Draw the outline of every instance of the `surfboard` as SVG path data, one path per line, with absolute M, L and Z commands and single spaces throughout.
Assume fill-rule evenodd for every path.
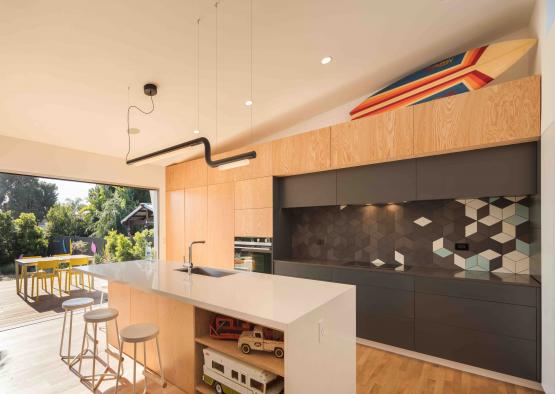
M 419 104 L 441 98 L 479 89 L 492 81 L 514 64 L 531 48 L 536 44 L 537 39 L 522 39 L 502 42 L 468 50 L 435 63 L 404 77 L 373 94 L 349 112 L 352 120 L 398 108 Z

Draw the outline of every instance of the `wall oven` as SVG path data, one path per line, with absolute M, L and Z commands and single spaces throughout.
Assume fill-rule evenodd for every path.
M 234 244 L 234 268 L 237 270 L 267 273 L 273 273 L 272 260 L 272 238 L 256 237 L 236 237 Z

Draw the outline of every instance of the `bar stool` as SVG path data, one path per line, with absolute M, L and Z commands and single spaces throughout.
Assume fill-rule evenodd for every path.
M 94 393 L 105 378 L 118 380 L 120 373 L 121 357 L 119 360 L 117 372 L 110 372 L 109 358 L 112 356 L 117 358 L 118 354 L 110 350 L 106 338 L 106 359 L 105 368 L 103 372 L 97 375 L 96 373 L 96 356 L 98 352 L 97 348 L 98 344 L 97 335 L 99 323 L 105 323 L 106 329 L 109 321 L 113 321 L 115 324 L 116 334 L 118 338 L 118 348 L 121 349 L 121 342 L 119 338 L 119 331 L 117 322 L 117 318 L 119 313 L 117 309 L 113 308 L 101 308 L 84 313 L 85 326 L 84 331 L 81 352 L 77 357 L 79 361 L 78 373 L 82 380 L 86 383 L 90 380 L 90 387 Z M 93 353 L 95 357 L 93 357 L 92 374 L 84 377 L 81 373 L 82 361 L 85 357 L 85 344 L 88 333 L 88 326 L 91 323 L 93 327 Z M 99 377 L 95 384 L 97 376 Z M 122 356 L 120 351 L 119 357 Z
M 86 297 L 81 298 L 75 298 L 66 300 L 62 303 L 62 307 L 64 311 L 63 327 L 60 345 L 59 354 L 62 360 L 68 364 L 70 367 L 72 364 L 70 360 L 75 359 L 75 356 L 71 356 L 70 353 L 72 337 L 73 313 L 76 310 L 89 308 L 89 310 L 92 310 L 92 306 L 94 303 L 94 299 Z M 68 312 L 69 314 L 69 332 L 67 348 L 67 354 L 63 356 L 62 352 L 65 335 L 66 323 Z M 89 358 L 92 356 L 87 356 L 84 358 Z M 88 339 L 87 337 L 87 344 L 88 346 Z M 87 346 L 87 353 L 89 350 Z
M 133 343 L 133 393 L 135 393 L 136 381 L 136 369 L 137 343 L 143 343 L 143 351 L 144 357 L 143 361 L 144 365 L 144 394 L 147 390 L 147 375 L 149 372 L 154 375 L 155 374 L 147 369 L 146 356 L 146 342 L 152 339 L 156 339 L 156 346 L 161 378 L 160 383 L 163 389 L 167 386 L 164 376 L 161 357 L 158 337 L 159 329 L 156 325 L 147 323 L 131 324 L 120 331 L 120 359 L 119 364 L 123 360 L 122 356 L 123 346 L 124 343 Z M 118 390 L 119 378 L 116 382 L 116 389 L 116 394 Z M 118 371 L 120 367 L 118 364 Z

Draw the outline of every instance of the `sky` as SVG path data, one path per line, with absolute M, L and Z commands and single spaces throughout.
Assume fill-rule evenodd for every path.
M 80 198 L 84 200 L 87 198 L 89 189 L 93 188 L 95 184 L 80 182 L 40 178 L 40 180 L 47 182 L 56 184 L 58 187 L 58 202 L 64 202 L 68 199 Z

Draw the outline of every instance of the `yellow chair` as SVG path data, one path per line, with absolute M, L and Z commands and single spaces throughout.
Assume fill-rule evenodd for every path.
M 23 285 L 23 270 L 21 270 L 19 274 L 19 278 L 16 279 L 20 281 L 19 284 L 19 288 L 21 289 Z M 40 258 L 43 256 L 25 256 L 20 258 L 22 259 L 20 260 L 31 259 Z M 34 265 L 28 265 L 24 268 L 22 269 L 26 269 L 28 274 L 30 274 L 30 272 L 28 270 L 29 267 L 34 267 L 36 271 L 36 264 L 32 264 Z
M 78 287 L 77 279 L 78 276 L 81 282 L 81 286 L 84 290 L 84 272 L 74 272 L 72 268 L 78 266 L 90 265 L 90 258 L 79 258 L 77 259 L 69 259 L 69 267 L 65 270 L 66 276 L 65 282 L 66 288 L 66 292 L 70 292 L 71 282 L 72 275 L 75 279 L 75 286 Z M 87 273 L 88 285 L 88 290 L 91 291 L 91 276 Z
M 60 272 L 64 272 L 68 270 L 69 268 L 69 260 L 70 260 L 69 258 L 66 260 L 59 261 L 60 265 L 58 269 Z M 63 253 L 59 254 L 54 254 L 51 256 L 55 257 L 59 257 L 70 256 L 72 255 L 69 253 Z M 67 264 L 67 266 L 63 268 L 60 266 L 63 264 Z M 68 286 L 64 286 L 64 290 L 66 287 Z
M 31 296 L 34 296 L 36 301 L 38 300 L 39 292 L 39 281 L 42 280 L 42 285 L 43 289 L 47 292 L 47 283 L 46 279 L 50 279 L 51 294 L 54 294 L 54 279 L 57 278 L 58 280 L 58 284 L 59 296 L 62 297 L 61 290 L 62 287 L 61 282 L 61 273 L 58 269 L 59 265 L 59 261 L 43 261 L 37 263 L 37 271 L 32 273 L 31 277 L 32 283 Z M 34 294 L 35 286 L 35 279 L 37 283 L 36 288 L 36 295 Z

